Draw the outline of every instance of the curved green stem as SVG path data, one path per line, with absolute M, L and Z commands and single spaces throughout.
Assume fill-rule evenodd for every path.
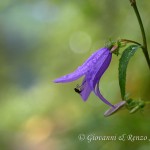
M 140 27 L 142 35 L 143 40 L 143 44 L 142 49 L 145 57 L 148 64 L 150 70 L 150 60 L 147 47 L 147 42 L 144 28 L 141 17 L 140 16 L 136 3 L 136 0 L 130 0 L 131 4 L 131 5 L 133 8 L 137 17 Z
M 121 39 L 121 42 L 133 43 L 138 45 L 141 46 L 143 46 L 141 44 L 135 41 L 126 39 Z

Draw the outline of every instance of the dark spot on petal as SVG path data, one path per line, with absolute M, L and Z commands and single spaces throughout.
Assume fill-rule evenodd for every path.
M 74 87 L 74 91 L 79 94 L 82 92 L 82 86 L 79 86 L 78 83 L 75 89 Z
M 77 88 L 74 88 L 74 90 L 75 92 L 80 94 L 81 92 L 81 90 Z

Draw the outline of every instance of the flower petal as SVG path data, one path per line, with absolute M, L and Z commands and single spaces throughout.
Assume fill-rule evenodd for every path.
M 84 75 L 87 71 L 93 67 L 95 61 L 96 61 L 95 57 L 97 56 L 97 60 L 105 51 L 105 48 L 103 48 L 99 50 L 94 53 L 80 66 L 73 72 L 64 76 L 61 77 L 54 80 L 55 83 L 59 83 L 59 82 L 63 83 L 67 82 L 71 82 L 78 79 L 79 78 Z
M 109 53 L 105 60 L 104 61 L 102 65 L 98 70 L 95 75 L 96 76 L 93 75 L 94 80 L 93 81 L 93 85 L 91 86 L 95 87 L 96 85 L 100 80 L 102 76 L 107 69 L 111 61 L 112 56 L 113 55 Z
M 116 111 L 122 107 L 126 104 L 126 101 L 122 101 L 120 102 L 115 105 L 113 106 L 115 107 L 112 107 L 104 113 L 105 118 L 106 117 L 111 115 L 116 112 Z
M 106 48 L 102 48 L 100 49 L 95 52 L 85 61 L 81 67 L 81 68 L 84 67 L 88 67 L 88 68 L 94 65 L 96 64 L 94 63 L 98 60 L 96 59 L 100 59 L 98 58 L 102 56 L 102 55 L 106 50 Z
M 86 80 L 86 76 L 83 80 L 81 87 L 82 87 L 82 90 L 80 94 L 83 100 L 86 101 L 88 98 L 92 90 L 89 85 L 87 81 Z
M 75 71 L 71 73 L 61 77 L 54 80 L 55 83 L 61 83 L 59 82 L 63 83 L 67 82 L 71 82 L 78 79 L 79 78 L 85 74 L 85 72 L 81 71 L 77 71 L 79 70 Z
M 104 98 L 100 92 L 99 87 L 99 81 L 101 77 L 108 67 L 110 63 L 112 56 L 112 55 L 109 50 L 108 48 L 103 48 L 103 52 L 104 51 L 101 55 L 98 56 L 100 57 L 96 57 L 95 60 L 98 60 L 95 63 L 95 65 L 90 70 L 87 74 L 86 77 L 87 75 L 87 81 L 90 85 L 90 86 L 94 92 L 96 96 L 97 96 L 106 104 L 112 107 L 114 107 L 111 103 Z M 95 88 L 96 84 L 97 86 L 95 90 Z
M 114 108 L 114 104 L 113 106 L 109 101 L 104 98 L 100 92 L 99 87 L 99 83 L 97 83 L 96 90 L 94 90 L 94 92 L 96 95 L 97 96 L 106 104 L 112 107 L 113 108 Z
M 108 67 L 110 63 L 111 59 L 111 55 L 108 55 L 108 56 L 103 63 L 102 67 L 100 69 L 96 74 L 94 77 L 94 80 L 91 82 L 94 82 L 90 84 L 92 84 L 92 89 L 94 89 L 94 93 L 106 104 L 112 107 L 114 107 L 109 101 L 104 98 L 99 89 L 99 82 L 101 77 Z M 96 85 L 96 89 L 95 87 Z
M 90 84 L 94 91 L 96 84 L 97 83 L 98 83 L 101 77 L 108 67 L 110 63 L 112 56 L 112 55 L 107 47 L 106 49 L 105 47 L 105 50 L 103 54 L 97 59 L 97 61 L 93 67 L 94 68 L 91 68 L 88 74 L 88 79 L 90 82 Z

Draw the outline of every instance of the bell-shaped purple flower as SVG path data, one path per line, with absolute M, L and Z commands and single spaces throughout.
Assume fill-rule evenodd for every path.
M 113 105 L 103 97 L 99 89 L 99 82 L 103 74 L 106 70 L 111 62 L 112 54 L 109 48 L 105 47 L 104 47 L 95 52 L 80 66 L 73 72 L 71 73 L 54 80 L 55 83 L 62 83 L 71 82 L 83 76 L 84 76 L 83 80 L 81 85 L 75 88 L 75 91 L 80 94 L 83 100 L 86 101 L 88 98 L 91 92 L 93 91 L 95 94 L 97 96 L 106 104 L 112 107 L 113 108 L 115 108 L 115 106 Z

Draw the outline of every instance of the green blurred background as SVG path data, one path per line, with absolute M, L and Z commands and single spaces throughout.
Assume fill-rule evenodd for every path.
M 120 1 L 120 0 L 30 0 L 1 0 L 0 3 L 0 95 L 0 150 L 75 150 L 80 149 L 93 150 L 106 150 L 110 149 L 119 150 L 133 149 L 140 150 L 147 150 L 150 146 L 150 141 L 138 141 L 132 142 L 127 140 L 123 142 L 118 140 L 114 141 L 93 141 L 89 144 L 87 140 L 79 141 L 78 134 L 105 136 L 109 135 L 114 136 L 119 136 L 123 134 L 142 135 L 150 137 L 150 107 L 146 106 L 144 110 L 131 115 L 128 111 L 124 108 L 112 116 L 105 118 L 102 114 L 109 108 L 92 93 L 86 103 L 82 101 L 78 94 L 75 93 L 73 89 L 81 80 L 66 84 L 53 84 L 54 79 L 71 72 L 84 62 L 94 51 L 104 46 L 105 42 L 110 38 L 115 40 L 119 38 L 125 38 L 141 42 L 141 35 L 134 12 L 130 6 L 129 0 Z M 132 98 L 150 101 L 150 74 L 145 59 L 141 50 L 139 50 L 132 59 L 128 68 L 127 81 L 127 90 Z M 104 96 L 114 104 L 121 100 L 118 79 L 118 57 L 113 56 L 112 63 L 101 80 L 100 87 Z M 144 24 L 148 41 L 148 47 L 150 47 L 150 34 L 149 30 L 150 22 L 149 16 L 150 12 L 150 4 L 148 0 L 143 1 L 137 0 Z

